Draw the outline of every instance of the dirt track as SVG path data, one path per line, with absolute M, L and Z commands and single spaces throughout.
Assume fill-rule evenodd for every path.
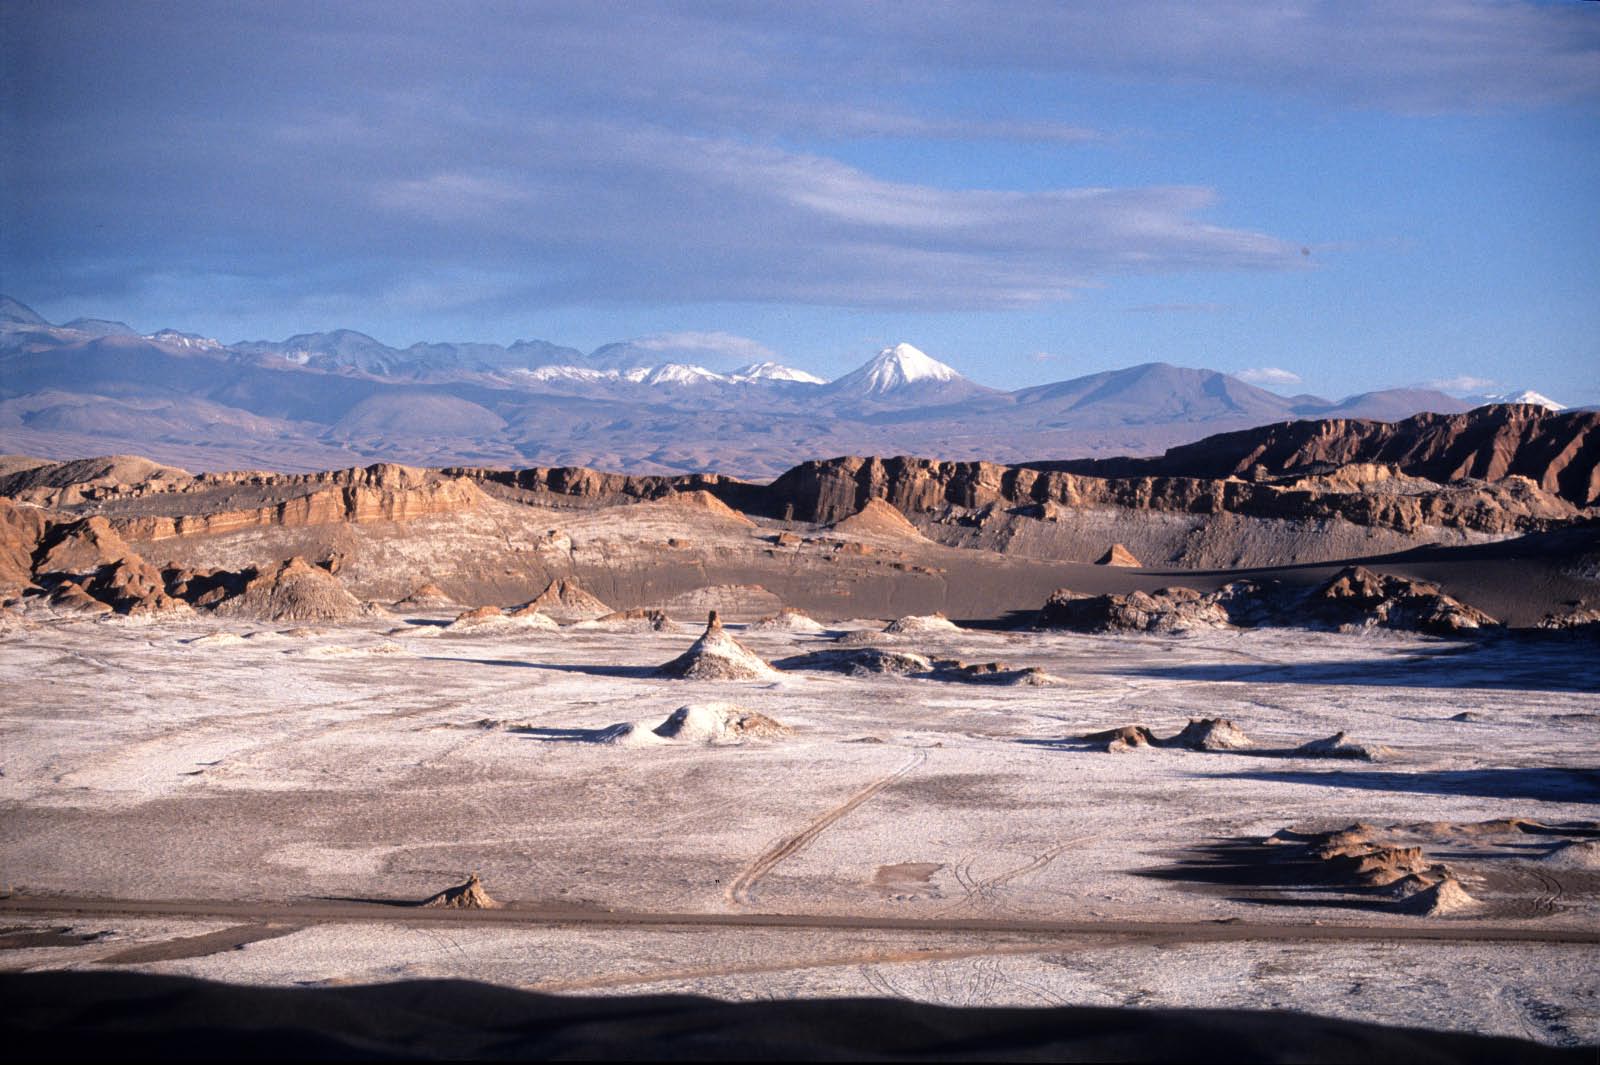
M 710 928 L 774 928 L 1016 934 L 1055 938 L 1086 937 L 1154 939 L 1166 942 L 1417 940 L 1449 942 L 1516 942 L 1600 944 L 1600 929 L 1537 927 L 1449 920 L 1428 925 L 1244 922 L 1174 922 L 1103 919 L 1065 920 L 982 918 L 899 918 L 841 914 L 713 913 L 660 913 L 517 905 L 513 902 L 498 910 L 422 909 L 394 900 L 317 900 L 280 904 L 183 899 L 155 900 L 15 896 L 0 900 L 0 915 L 23 917 L 152 917 L 217 918 L 264 923 L 301 925 L 373 922 L 425 925 L 454 924 L 523 924 L 527 925 Z

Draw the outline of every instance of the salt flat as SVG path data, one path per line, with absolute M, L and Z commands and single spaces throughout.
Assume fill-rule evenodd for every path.
M 1054 681 L 1038 687 L 790 670 L 771 682 L 700 682 L 653 677 L 695 634 L 563 630 L 443 633 L 444 615 L 417 614 L 306 630 L 211 618 L 162 623 L 62 622 L 9 630 L 0 646 L 0 759 L 6 969 L 115 965 L 257 983 L 340 982 L 443 976 L 570 992 L 692 990 L 731 998 L 882 993 L 951 1004 L 1120 1004 L 1270 1007 L 1571 1043 L 1600 1039 L 1599 872 L 1541 861 L 1565 843 L 1593 839 L 1599 802 L 1600 661 L 1591 642 L 1509 639 L 1464 644 L 1395 634 L 1228 630 L 1173 637 L 962 631 L 879 638 L 884 648 L 1043 669 Z M 1413 917 L 1373 890 L 1250 877 L 1261 839 L 1286 828 L 1337 828 L 1357 821 L 1401 832 L 1456 870 L 1479 905 L 1457 916 Z M 616 723 L 657 724 L 682 704 L 729 701 L 793 727 L 792 736 L 733 744 L 604 742 Z M 1110 754 L 1081 735 L 1134 722 L 1171 734 L 1193 717 L 1227 717 L 1256 742 L 1243 752 L 1151 748 Z M 338 901 L 420 899 L 476 871 L 509 909 L 490 922 Z M 1394 752 L 1381 761 L 1334 761 L 1273 754 L 1339 731 Z M 729 629 L 768 661 L 835 646 L 832 636 Z M 811 918 L 814 927 L 719 924 L 750 914 Z M 136 903 L 194 899 L 191 913 L 138 914 Z M 182 941 L 234 928 L 239 950 Z M 1350 928 L 1348 937 L 1306 938 L 1294 928 Z M 1473 830 L 1511 817 L 1542 829 Z M 1134 923 L 1182 926 L 1158 935 L 1129 934 Z M 680 923 L 629 922 L 627 914 L 676 915 Z M 1103 922 L 1103 931 L 1047 927 L 1049 922 Z M 21 934 L 64 928 L 56 943 Z

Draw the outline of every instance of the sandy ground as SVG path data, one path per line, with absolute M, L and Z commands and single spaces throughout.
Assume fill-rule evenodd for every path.
M 1013 688 L 889 676 L 790 672 L 775 682 L 673 682 L 648 675 L 694 637 L 569 631 L 441 635 L 438 614 L 312 630 L 215 621 L 66 623 L 6 634 L 0 644 L 0 880 L 0 967 L 14 970 L 111 965 L 256 983 L 353 982 L 439 976 L 583 993 L 685 990 L 727 997 L 882 994 L 950 1004 L 1110 1004 L 1286 1008 L 1371 1021 L 1522 1036 L 1559 1044 L 1600 1041 L 1600 873 L 1538 861 L 1564 840 L 1590 839 L 1600 810 L 1600 659 L 1591 643 L 1503 641 L 1474 645 L 1396 636 L 1256 631 L 1169 638 L 958 632 L 902 637 L 898 649 L 1046 669 L 1055 684 Z M 1556 826 L 1551 834 L 1481 837 L 1437 829 L 1425 849 L 1457 867 L 1482 905 L 1461 917 L 1412 918 L 1363 893 L 1207 875 L 1214 850 L 1288 827 L 1480 822 L 1510 816 Z M 1265 748 L 1285 748 L 1341 730 L 1396 752 L 1375 764 L 1166 749 L 1109 754 L 1072 737 L 1133 721 L 1173 733 L 1191 716 L 1227 716 Z M 729 700 L 795 727 L 789 739 L 721 746 L 599 743 L 614 723 L 660 721 L 679 705 Z M 358 919 L 294 911 L 325 900 L 417 900 L 476 871 L 512 914 L 492 923 L 365 907 Z M 240 915 L 195 913 L 71 912 L 76 899 L 225 901 Z M 768 660 L 832 646 L 827 636 L 735 632 Z M 1215 928 L 1238 921 L 1238 938 L 1126 934 L 1130 922 Z M 718 921 L 746 914 L 810 915 L 819 927 L 751 927 Z M 1294 925 L 1356 929 L 1345 939 L 1297 939 Z M 628 913 L 684 915 L 683 924 L 657 926 L 614 919 Z M 1104 930 L 1040 930 L 1049 922 L 1105 922 Z M 1403 938 L 1420 926 L 1441 938 Z

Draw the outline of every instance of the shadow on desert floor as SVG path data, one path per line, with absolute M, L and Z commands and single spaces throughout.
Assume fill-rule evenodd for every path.
M 1600 768 L 1515 767 L 1411 772 L 1369 769 L 1341 769 L 1317 771 L 1267 769 L 1206 774 L 1206 779 L 1228 778 L 1253 781 L 1404 793 L 1471 796 L 1505 799 L 1529 799 L 1561 802 L 1600 803 Z
M 544 742 L 567 743 L 582 743 L 603 744 L 612 740 L 618 735 L 618 726 L 614 725 L 598 728 L 551 727 L 523 725 L 510 728 L 509 732 Z
M 1188 681 L 1310 685 L 1474 689 L 1590 693 L 1600 689 L 1600 657 L 1587 662 L 1570 659 L 1513 657 L 1502 654 L 1477 659 L 1465 649 L 1451 647 L 1395 659 L 1354 660 L 1337 663 L 1211 663 L 1119 669 L 1115 672 L 1146 678 Z
M 429 656 L 427 660 L 507 668 L 526 668 L 618 678 L 646 679 L 661 676 L 659 666 L 625 666 L 590 664 L 562 664 L 520 660 L 459 658 L 444 656 Z
M 1295 747 L 1247 747 L 1230 749 L 1200 750 L 1184 747 L 1171 741 L 1155 745 L 1156 749 L 1178 750 L 1184 753 L 1209 756 L 1281 759 L 1356 761 L 1359 755 L 1334 755 L 1310 753 Z M 1021 744 L 1052 750 L 1103 754 L 1107 753 L 1107 741 L 1068 737 L 1052 738 L 1022 738 L 1015 741 Z

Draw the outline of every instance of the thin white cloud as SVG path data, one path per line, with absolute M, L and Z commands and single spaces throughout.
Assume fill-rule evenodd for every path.
M 724 332 L 696 332 L 691 331 L 656 334 L 635 339 L 630 343 L 635 347 L 650 351 L 695 352 L 705 353 L 744 363 L 779 361 L 782 357 L 777 352 L 756 340 Z
M 511 165 L 479 172 L 452 170 L 377 182 L 364 209 L 382 216 L 367 227 L 397 234 L 440 226 L 436 240 L 461 245 L 488 268 L 544 263 L 566 276 L 530 288 L 523 298 L 536 302 L 584 299 L 774 300 L 852 306 L 1003 308 L 1061 301 L 1109 273 L 1303 268 L 1296 244 L 1264 233 L 1209 223 L 1202 217 L 1219 199 L 1213 190 L 1195 187 L 1069 188 L 1028 191 L 941 187 L 884 179 L 825 156 L 649 128 L 595 124 L 576 129 L 532 129 L 516 151 L 540 159 L 538 171 L 523 174 Z
M 1241 370 L 1233 375 L 1248 383 L 1265 386 L 1287 386 L 1302 383 L 1302 378 L 1297 374 L 1285 369 L 1274 367 L 1260 367 Z
M 1429 380 L 1423 383 L 1423 387 L 1445 392 L 1473 394 L 1486 392 L 1497 387 L 1501 383 L 1496 380 L 1470 375 L 1460 375 L 1453 377 Z
M 1160 314 L 1175 313 L 1179 314 L 1200 313 L 1217 313 L 1227 309 L 1226 305 L 1213 302 L 1192 302 L 1190 303 L 1159 303 L 1134 305 L 1126 308 L 1127 312 Z

